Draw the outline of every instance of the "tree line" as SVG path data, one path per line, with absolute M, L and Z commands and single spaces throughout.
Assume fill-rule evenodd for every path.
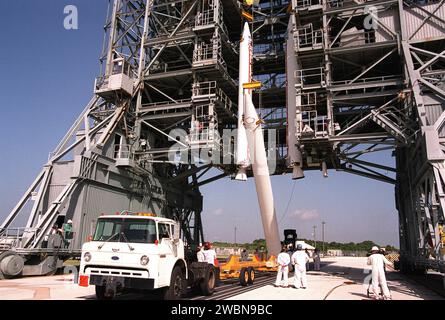
M 373 246 L 384 247 L 386 248 L 387 252 L 394 252 L 399 250 L 392 245 L 378 244 L 369 240 L 358 243 L 351 242 L 347 243 L 333 242 L 325 242 L 324 247 L 325 251 L 330 250 L 354 251 L 364 251 L 368 252 Z M 212 244 L 216 247 L 225 248 L 230 248 L 237 247 L 245 249 L 249 251 L 261 250 L 265 250 L 266 246 L 266 242 L 265 239 L 258 239 L 250 243 L 237 244 L 233 243 L 223 242 L 215 242 Z M 323 245 L 321 241 L 317 241 L 315 246 L 313 240 L 305 239 L 299 239 L 299 240 L 316 247 L 321 251 Z

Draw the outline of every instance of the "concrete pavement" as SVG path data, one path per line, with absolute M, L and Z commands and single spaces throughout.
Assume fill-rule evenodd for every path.
M 233 297 L 228 300 L 359 300 L 368 299 L 365 281 L 369 279 L 370 270 L 366 263 L 366 258 L 339 257 L 339 258 L 322 259 L 322 268 L 320 272 L 308 271 L 308 289 L 276 288 L 272 285 L 266 285 L 262 287 Z M 65 276 L 35 277 L 0 281 L 0 300 L 78 300 L 95 299 L 94 287 L 83 288 L 73 283 L 74 275 L 63 275 Z M 397 272 L 388 271 L 387 275 L 389 287 L 394 300 L 443 300 L 443 298 L 424 286 L 420 285 Z M 145 299 L 145 296 L 131 295 L 119 297 L 119 299 Z M 289 283 L 293 284 L 294 278 L 290 277 Z
M 265 286 L 261 288 L 230 298 L 229 300 L 249 300 L 264 299 L 265 296 L 270 300 L 370 300 L 367 296 L 367 290 L 371 272 L 370 267 L 366 264 L 367 258 L 347 257 L 323 258 L 321 271 L 317 272 L 313 271 L 308 272 L 308 289 L 282 288 L 276 288 L 272 285 Z M 387 274 L 388 286 L 391 291 L 393 300 L 443 300 L 443 298 L 432 291 L 408 279 L 398 272 L 388 270 Z M 293 285 L 294 281 L 294 277 L 289 277 L 289 284 Z

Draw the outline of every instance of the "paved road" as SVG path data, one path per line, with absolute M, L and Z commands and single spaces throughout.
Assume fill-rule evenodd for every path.
M 366 258 L 360 258 L 343 257 L 339 258 L 331 258 L 323 260 L 323 264 L 320 272 L 310 271 L 308 274 L 308 289 L 282 288 L 276 288 L 271 284 L 255 290 L 229 298 L 233 300 L 241 299 L 250 300 L 263 299 L 260 297 L 267 297 L 272 300 L 368 300 L 367 292 L 368 284 L 370 280 L 370 270 L 366 263 Z M 387 273 L 388 285 L 392 295 L 393 300 L 444 300 L 444 298 L 432 290 L 425 287 L 425 281 L 421 284 L 406 277 L 398 272 L 388 271 Z M 291 277 L 289 281 L 292 285 L 295 278 Z
M 253 300 L 260 299 L 277 300 L 281 299 L 290 300 L 359 300 L 368 299 L 366 292 L 367 287 L 364 283 L 365 278 L 370 274 L 365 258 L 343 258 L 333 258 L 322 260 L 322 270 L 318 272 L 310 271 L 308 275 L 309 286 L 307 290 L 290 288 L 273 288 L 274 274 L 257 278 L 255 284 L 250 287 L 241 287 L 236 283 L 227 282 L 217 288 L 217 293 L 208 299 L 222 299 L 236 300 L 240 299 Z M 65 276 L 37 277 L 0 281 L 0 300 L 84 300 L 95 299 L 94 287 L 83 288 L 74 284 L 72 275 Z M 445 299 L 439 295 L 437 282 L 434 291 L 424 285 L 429 281 L 441 281 L 440 277 L 409 279 L 397 272 L 389 271 L 387 276 L 390 289 L 394 300 L 428 300 Z M 119 300 L 140 299 L 152 299 L 153 297 L 136 294 L 119 296 Z M 205 298 L 196 296 L 189 296 L 188 299 L 195 300 L 200 300 Z M 293 283 L 292 276 L 289 283 Z

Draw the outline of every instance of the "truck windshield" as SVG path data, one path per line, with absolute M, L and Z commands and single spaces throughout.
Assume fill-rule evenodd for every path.
M 156 226 L 155 221 L 146 219 L 125 219 L 111 218 L 109 219 L 99 219 L 97 225 L 93 241 L 127 242 L 134 243 L 153 243 L 157 240 L 156 233 Z

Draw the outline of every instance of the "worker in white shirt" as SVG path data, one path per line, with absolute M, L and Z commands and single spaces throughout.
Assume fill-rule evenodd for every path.
M 302 288 L 304 289 L 308 288 L 307 287 L 306 264 L 309 262 L 309 258 L 305 251 L 303 250 L 303 246 L 300 244 L 297 245 L 297 250 L 292 256 L 292 263 L 295 267 L 295 280 L 294 285 L 296 289 Z
M 204 253 L 204 248 L 201 243 L 200 243 L 197 249 L 197 258 L 198 262 L 206 262 L 205 256 Z
M 275 286 L 276 287 L 281 287 L 279 286 L 286 288 L 288 287 L 288 275 L 289 271 L 290 257 L 288 253 L 287 254 L 286 249 L 287 248 L 283 247 L 280 254 L 279 254 L 277 258 L 278 270 Z
M 203 254 L 204 252 L 205 262 L 206 262 L 213 265 L 213 266 L 218 267 L 217 262 L 217 256 L 216 252 L 212 247 L 211 243 L 207 242 L 205 242 L 204 245 L 204 249 Z
M 372 291 L 375 298 L 379 297 L 379 284 L 382 289 L 383 293 L 383 298 L 386 300 L 391 300 L 391 295 L 387 283 L 384 268 L 385 265 L 392 265 L 392 263 L 386 259 L 383 255 L 379 253 L 379 248 L 375 245 L 371 250 L 371 254 L 368 258 L 367 264 L 372 266 Z

